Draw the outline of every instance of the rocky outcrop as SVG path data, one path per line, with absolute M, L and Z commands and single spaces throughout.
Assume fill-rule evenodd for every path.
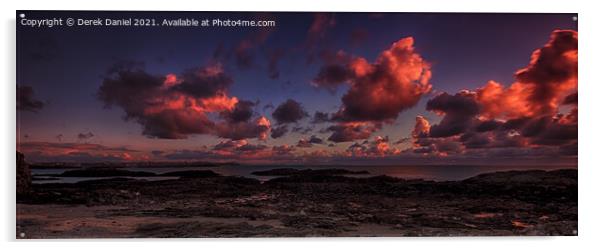
M 18 231 L 30 232 L 27 237 L 76 237 L 87 231 L 86 237 L 98 237 L 98 227 L 116 225 L 126 217 L 139 223 L 131 225 L 132 230 L 128 233 L 118 230 L 102 230 L 115 233 L 106 237 L 203 237 L 332 236 L 422 236 L 577 235 L 577 169 L 549 171 L 510 171 L 485 174 L 459 181 L 406 180 L 387 176 L 365 177 L 361 178 L 305 171 L 264 181 L 237 176 L 221 176 L 209 171 L 179 171 L 156 176 L 177 176 L 181 178 L 152 181 L 118 178 L 66 183 L 33 184 L 31 192 L 16 205 L 43 210 L 35 215 L 47 215 L 49 207 L 60 210 L 67 217 L 59 221 L 37 221 L 26 219 L 17 220 Z M 69 231 L 55 231 L 46 225 L 80 218 L 90 216 L 87 221 L 96 221 L 100 218 L 119 221 L 115 223 L 89 223 Z M 76 207 L 85 208 L 85 213 L 73 213 Z
M 25 161 L 23 153 L 16 152 L 16 189 L 17 195 L 22 195 L 26 194 L 30 191 L 31 183 L 31 172 L 28 165 Z

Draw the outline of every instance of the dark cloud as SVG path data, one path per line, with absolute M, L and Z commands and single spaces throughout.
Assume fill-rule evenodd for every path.
M 34 97 L 34 91 L 31 86 L 27 86 L 17 85 L 17 98 L 16 102 L 17 106 L 17 110 L 23 111 L 27 111 L 36 113 L 44 107 L 45 103 L 39 100 Z
M 175 139 L 186 139 L 189 135 L 200 134 L 210 134 L 225 138 L 233 139 L 256 138 L 265 139 L 270 129 L 270 122 L 264 117 L 255 117 L 252 109 L 256 104 L 246 101 L 240 101 L 235 97 L 229 97 L 226 92 L 232 81 L 230 77 L 224 73 L 219 64 L 214 64 L 192 70 L 187 70 L 182 75 L 169 74 L 165 76 L 150 75 L 137 65 L 125 64 L 113 69 L 114 73 L 106 76 L 98 92 L 98 98 L 108 107 L 117 106 L 125 110 L 125 119 L 134 121 L 142 125 L 143 129 L 142 134 L 152 138 Z M 218 113 L 223 121 L 210 120 L 209 113 Z
M 309 138 L 308 142 L 312 143 L 313 144 L 322 144 L 325 142 L 322 139 L 314 135 L 313 135 Z
M 539 145 L 564 145 L 576 141 L 578 136 L 578 127 L 576 123 L 572 124 L 563 124 L 558 121 L 560 120 L 549 117 L 541 117 L 529 123 L 523 128 L 522 133 L 525 137 L 532 137 L 531 143 Z
M 294 128 L 293 126 L 292 132 L 299 133 L 304 135 L 308 133 L 313 131 L 313 128 L 311 127 L 305 127 L 299 126 L 295 126 Z
M 311 144 L 307 139 L 300 139 L 297 144 L 297 147 L 302 148 L 308 148 L 313 146 L 312 142 Z
M 338 123 L 340 124 L 333 125 L 327 128 L 328 131 L 332 132 L 331 136 L 327 139 L 336 143 L 343 142 L 347 142 L 361 139 L 365 139 L 369 138 L 371 134 L 381 128 L 381 124 L 363 123 Z
M 474 116 L 479 113 L 479 106 L 475 99 L 475 94 L 467 91 L 463 91 L 452 96 L 446 93 L 441 94 L 432 99 L 427 102 L 426 109 L 430 111 L 434 111 L 440 113 L 444 113 L 445 115 L 439 124 L 431 126 L 429 135 L 432 137 L 446 137 L 460 134 L 466 131 L 471 126 L 474 121 Z
M 256 103 L 249 101 L 242 100 L 237 102 L 233 110 L 228 110 L 221 112 L 221 116 L 227 121 L 232 123 L 247 122 L 252 118 L 254 114 L 254 110 L 253 110 L 256 105 Z
M 359 57 L 353 58 L 346 64 L 339 67 L 339 71 L 348 73 L 339 76 L 349 75 L 346 80 L 350 84 L 350 88 L 342 98 L 343 107 L 335 114 L 334 118 L 341 121 L 371 121 L 375 122 L 390 121 L 396 119 L 399 113 L 415 105 L 422 96 L 430 91 L 432 87 L 429 82 L 431 75 L 430 65 L 415 51 L 413 37 L 401 39 L 379 55 L 374 63 L 369 63 L 366 59 Z
M 215 127 L 216 134 L 220 137 L 235 140 L 239 140 L 249 138 L 257 138 L 263 140 L 267 139 L 267 137 L 271 129 L 271 125 L 269 121 L 265 117 L 261 117 L 254 121 L 233 123 L 228 123 L 226 122 L 217 124 Z
M 313 86 L 324 88 L 328 90 L 333 93 L 337 90 L 338 86 L 346 82 L 353 76 L 353 72 L 352 72 L 344 65 L 332 64 L 334 65 L 326 65 L 320 68 L 320 70 L 317 75 L 312 81 Z
M 271 137 L 275 139 L 284 136 L 288 131 L 288 126 L 284 125 L 279 125 L 281 126 L 274 127 L 271 131 Z
M 222 71 L 221 66 L 214 66 L 203 67 L 199 68 L 186 70 L 180 77 L 181 83 L 173 86 L 172 89 L 183 93 L 184 94 L 197 98 L 205 98 L 214 96 L 220 93 L 224 93 L 233 82 L 231 77 L 227 75 Z
M 578 103 L 578 95 L 575 91 L 575 93 L 569 95 L 565 97 L 564 102 L 563 100 L 562 104 L 567 105 L 577 105 Z
M 324 144 L 324 140 L 314 135 L 313 135 L 308 139 L 300 139 L 297 144 L 297 147 L 304 147 L 306 148 L 311 147 L 315 144 Z
M 418 141 L 417 146 L 413 148 L 413 152 L 419 154 L 426 154 L 440 156 L 446 156 L 452 154 L 459 154 L 463 152 L 463 145 L 459 142 L 452 138 L 419 138 Z
M 324 123 L 326 122 L 330 122 L 329 114 L 325 112 L 316 111 L 314 114 L 313 118 L 311 122 L 311 123 L 316 124 Z
M 308 116 L 302 105 L 298 102 L 289 98 L 288 100 L 281 104 L 276 108 L 272 114 L 272 116 L 276 121 L 279 124 L 295 123 L 304 118 Z
M 86 132 L 88 133 L 80 133 L 77 135 L 77 139 L 80 140 L 87 140 L 95 136 L 94 135 L 94 134 L 90 132 Z
M 489 120 L 481 121 L 479 120 L 475 126 L 475 128 L 474 128 L 476 132 L 485 132 L 494 130 L 503 125 L 503 123 L 499 121 L 495 120 Z

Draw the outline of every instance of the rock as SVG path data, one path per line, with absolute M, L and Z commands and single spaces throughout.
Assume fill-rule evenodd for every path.
M 280 177 L 261 182 L 256 179 L 233 176 L 220 176 L 210 171 L 177 171 L 156 176 L 177 176 L 190 178 L 168 178 L 158 181 L 148 181 L 120 178 L 67 183 L 32 184 L 30 194 L 20 199 L 17 206 L 38 204 L 44 216 L 50 204 L 83 204 L 103 212 L 92 215 L 118 221 L 122 216 L 159 217 L 166 220 L 147 221 L 139 220 L 134 231 L 126 234 L 117 230 L 118 237 L 178 237 L 347 236 L 351 235 L 382 236 L 422 235 L 426 236 L 527 235 L 577 235 L 577 169 L 551 171 L 521 171 L 486 174 L 460 181 L 407 180 L 385 176 L 361 178 L 341 175 L 315 174 L 314 170 L 294 170 L 299 173 Z M 16 224 L 22 226 L 19 231 L 45 230 L 45 224 L 28 225 L 26 220 L 20 219 Z M 59 207 L 71 218 L 80 218 L 81 214 L 71 213 L 75 206 Z M 47 230 L 46 235 L 72 237 L 79 235 L 70 230 L 55 234 Z
M 23 153 L 17 152 L 16 155 L 16 189 L 17 195 L 23 195 L 29 193 L 31 185 L 31 172 L 28 165 L 25 161 Z
M 506 183 L 521 184 L 537 184 L 546 183 L 550 184 L 573 185 L 577 185 L 577 170 L 573 169 L 564 169 L 560 170 L 554 170 L 550 171 L 538 170 L 516 171 L 511 171 L 488 173 L 478 175 L 464 180 L 464 182 L 471 183 L 481 183 L 502 184 Z

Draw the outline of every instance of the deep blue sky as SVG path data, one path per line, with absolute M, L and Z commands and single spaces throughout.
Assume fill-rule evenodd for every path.
M 308 30 L 314 19 L 314 13 L 278 13 L 162 12 L 50 12 L 24 11 L 27 18 L 62 17 L 84 18 L 101 17 L 194 18 L 267 19 L 276 21 L 277 25 L 264 41 L 258 42 L 251 52 L 254 56 L 254 64 L 249 68 L 239 68 L 233 55 L 220 58 L 225 70 L 234 79 L 229 94 L 241 99 L 261 101 L 256 111 L 271 119 L 271 108 L 264 111 L 263 106 L 270 103 L 276 106 L 289 98 L 300 101 L 310 115 L 317 111 L 335 112 L 341 103 L 341 97 L 345 92 L 345 87 L 339 88 L 335 94 L 309 85 L 323 63 L 318 59 L 307 60 L 312 54 L 316 55 L 323 50 L 335 51 L 342 50 L 371 61 L 394 42 L 405 37 L 414 37 L 416 50 L 426 60 L 432 63 L 434 93 L 443 92 L 455 93 L 462 89 L 476 89 L 492 79 L 507 85 L 514 81 L 512 73 L 528 64 L 532 52 L 546 43 L 554 29 L 577 29 L 577 22 L 573 21 L 574 14 L 484 14 L 334 13 L 334 21 L 315 44 L 308 44 Z M 157 139 L 149 139 L 142 135 L 139 124 L 122 120 L 123 112 L 120 108 L 104 109 L 96 94 L 106 70 L 118 61 L 136 61 L 144 63 L 146 71 L 155 74 L 179 73 L 186 69 L 204 65 L 211 61 L 217 48 L 222 46 L 224 52 L 231 51 L 244 39 L 252 38 L 261 32 L 260 28 L 94 27 L 70 27 L 34 28 L 17 25 L 17 84 L 32 86 L 36 97 L 48 103 L 38 113 L 20 112 L 20 140 L 56 142 L 55 136 L 62 134 L 65 141 L 76 141 L 78 133 L 91 132 L 95 135 L 91 142 L 108 145 L 133 147 L 148 150 L 156 146 Z M 424 115 L 436 122 L 440 117 L 425 111 L 425 97 L 414 107 L 401 113 L 395 124 L 386 126 L 374 135 L 387 135 L 396 140 L 410 135 L 416 114 Z M 213 136 L 202 135 L 183 140 L 162 140 L 161 149 L 197 148 L 201 145 L 213 145 L 221 140 Z M 271 79 L 268 74 L 267 54 L 276 49 L 284 50 L 285 54 L 278 63 L 279 79 Z M 283 138 L 267 140 L 268 145 L 293 144 L 306 135 L 292 133 Z M 306 125 L 310 119 L 305 119 L 300 125 Z

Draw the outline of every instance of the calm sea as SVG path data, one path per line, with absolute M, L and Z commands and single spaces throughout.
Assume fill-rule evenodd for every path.
M 370 174 L 364 175 L 353 175 L 356 177 L 366 177 L 382 175 L 408 179 L 420 179 L 440 181 L 453 180 L 462 180 L 479 174 L 498 171 L 521 170 L 532 170 L 537 169 L 550 170 L 568 168 L 577 168 L 577 166 L 518 166 L 514 165 L 510 166 L 488 166 L 466 165 L 408 166 L 407 165 L 401 166 L 299 166 L 257 165 L 239 165 L 237 166 L 201 167 L 131 167 L 122 169 L 133 171 L 144 171 L 159 174 L 176 171 L 189 170 L 210 170 L 223 175 L 238 176 L 253 178 L 263 181 L 276 177 L 272 176 L 258 176 L 251 174 L 252 172 L 280 168 L 310 169 L 333 168 L 340 168 L 354 171 L 367 170 Z M 73 183 L 86 180 L 104 179 L 101 177 L 61 177 L 55 180 L 34 180 L 33 183 Z M 39 177 L 43 177 L 50 174 L 59 174 L 70 169 L 58 169 L 32 169 L 32 175 Z M 144 179 L 152 181 L 154 180 L 177 179 L 177 177 L 127 177 L 129 178 Z

